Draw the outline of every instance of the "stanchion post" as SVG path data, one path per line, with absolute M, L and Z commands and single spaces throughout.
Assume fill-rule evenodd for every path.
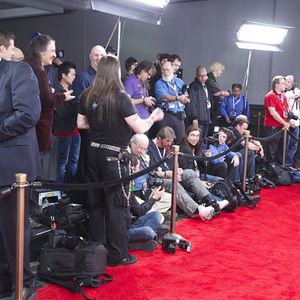
M 178 172 L 178 163 L 179 147 L 178 145 L 174 145 L 172 146 L 173 158 L 173 165 L 172 184 L 172 199 L 171 204 L 171 221 L 170 230 L 171 234 L 175 233 L 176 219 L 176 198 L 177 192 Z
M 284 127 L 284 131 L 283 144 L 283 151 L 282 164 L 283 168 L 285 166 L 286 156 L 287 139 L 288 129 Z
M 243 177 L 243 189 L 245 192 L 246 188 L 246 185 L 247 171 L 248 155 L 249 147 L 250 131 L 248 130 L 246 130 L 244 134 L 245 139 L 244 156 L 244 160 Z
M 22 300 L 23 282 L 24 257 L 24 223 L 25 201 L 25 189 L 28 185 L 27 180 L 27 175 L 23 173 L 19 173 L 15 175 L 16 182 L 15 186 L 17 190 L 17 212 L 16 245 L 16 289 L 15 287 L 16 300 Z
M 260 137 L 260 130 L 261 116 L 261 112 L 258 112 L 258 117 L 257 132 L 257 136 Z

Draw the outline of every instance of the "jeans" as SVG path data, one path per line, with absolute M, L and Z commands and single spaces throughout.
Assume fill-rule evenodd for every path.
M 294 165 L 295 155 L 297 151 L 298 145 L 298 140 L 295 139 L 290 136 L 289 135 L 289 140 L 287 150 L 286 165 L 287 167 L 291 167 Z M 291 129 L 291 134 L 296 138 L 298 139 L 299 137 L 299 126 L 296 126 L 292 131 Z
M 80 135 L 65 136 L 61 136 L 57 137 L 57 153 L 58 159 L 57 172 L 57 176 L 56 181 L 59 183 L 68 182 L 72 182 L 76 174 L 77 170 L 77 165 L 79 156 L 80 148 Z
M 131 242 L 135 241 L 148 240 L 156 239 L 156 231 L 159 226 L 160 226 L 161 222 L 163 219 L 163 217 L 160 212 L 156 211 L 151 211 L 142 216 L 137 218 L 136 222 L 130 226 L 129 233 L 129 241 Z

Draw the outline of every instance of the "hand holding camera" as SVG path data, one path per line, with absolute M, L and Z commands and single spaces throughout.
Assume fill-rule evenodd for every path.
M 146 106 L 150 107 L 155 105 L 156 101 L 157 100 L 153 97 L 149 96 L 150 97 L 145 97 L 143 100 L 143 104 Z
M 159 201 L 163 195 L 165 191 L 165 188 L 162 186 L 158 186 L 160 187 L 157 187 L 153 190 L 151 196 L 149 197 L 151 197 L 157 201 Z

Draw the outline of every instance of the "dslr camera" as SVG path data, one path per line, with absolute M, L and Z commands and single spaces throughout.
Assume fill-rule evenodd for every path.
M 165 234 L 162 239 L 162 249 L 169 254 L 173 254 L 176 252 L 176 248 L 177 246 L 182 250 L 184 250 L 188 252 L 191 252 L 191 243 L 184 239 L 177 236 L 173 234 Z
M 290 120 L 298 120 L 298 116 L 297 116 L 291 112 L 288 112 L 287 115 L 287 119 Z
M 150 175 L 147 181 L 147 184 L 149 188 L 154 188 L 162 186 L 164 186 L 164 180 L 159 177 L 154 175 L 155 174 L 150 174 Z

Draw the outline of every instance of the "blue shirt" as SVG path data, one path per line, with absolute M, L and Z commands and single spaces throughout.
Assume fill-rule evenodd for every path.
M 247 101 L 244 96 L 239 96 L 238 98 L 234 98 L 234 97 L 235 96 L 232 95 L 224 97 L 223 102 L 222 101 L 220 112 L 221 110 L 221 115 L 226 118 L 228 117 L 230 120 L 234 120 L 236 117 L 242 114 L 246 115 L 249 119 L 250 116 L 249 105 L 248 101 Z M 246 108 L 244 112 L 245 102 L 246 101 Z
M 214 156 L 227 150 L 228 150 L 229 147 L 225 144 L 220 144 L 216 146 L 216 145 L 211 144 L 210 146 L 209 144 L 209 148 L 211 151 L 211 156 Z M 210 163 L 215 164 L 217 164 L 223 162 L 225 159 L 225 157 L 230 160 L 232 159 L 235 154 L 233 152 L 229 152 L 227 155 L 223 156 L 220 157 L 216 159 L 210 160 Z
M 139 80 L 137 76 L 134 74 L 132 74 L 128 76 L 124 82 L 124 86 L 125 90 L 129 95 L 132 99 L 138 99 L 142 98 L 142 96 L 146 97 L 148 96 L 148 92 L 143 82 Z M 147 119 L 150 115 L 148 107 L 142 104 L 138 104 L 137 106 L 136 104 L 136 109 L 139 116 L 143 119 Z
M 184 110 L 185 105 L 180 102 L 181 101 L 176 101 L 172 102 L 164 101 L 163 98 L 166 95 L 177 96 L 181 94 L 182 88 L 184 84 L 184 83 L 180 78 L 174 77 L 171 82 L 167 82 L 162 79 L 160 79 L 156 82 L 155 87 L 155 91 L 157 103 L 158 104 L 164 108 L 170 111 L 175 112 L 183 112 Z
M 147 173 L 143 175 L 134 179 L 134 191 L 137 191 L 144 190 L 144 183 L 147 182 L 148 178 L 149 178 L 149 174 Z M 146 169 L 148 167 L 149 167 L 142 158 L 139 158 L 140 162 L 140 169 L 139 171 Z
M 84 90 L 91 86 L 94 80 L 96 74 L 96 70 L 93 67 L 89 66 L 86 70 L 77 75 L 72 84 L 73 90 L 73 92 L 76 98 L 76 103 L 79 103 L 80 96 Z

